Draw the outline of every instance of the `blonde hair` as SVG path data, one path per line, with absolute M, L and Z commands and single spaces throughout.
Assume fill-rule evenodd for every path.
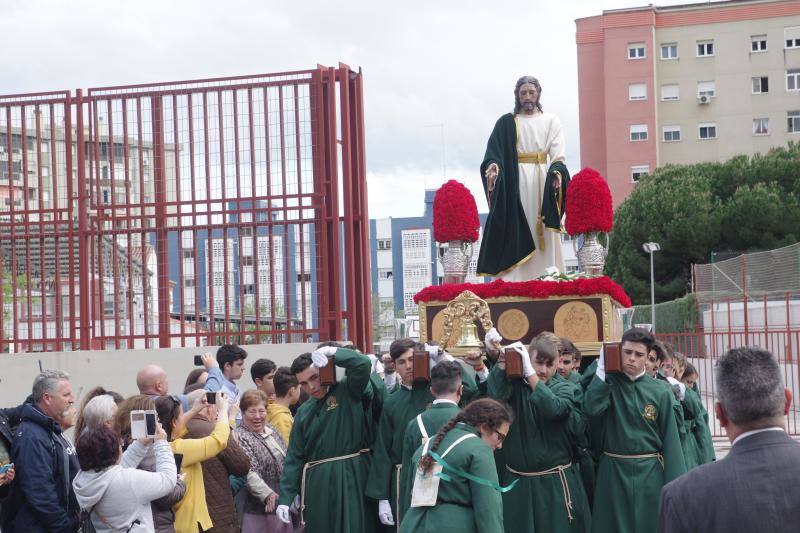
M 266 407 L 268 404 L 268 399 L 265 393 L 259 389 L 253 389 L 255 390 L 250 390 L 244 393 L 240 401 L 240 409 L 243 414 L 247 409 L 260 403 Z

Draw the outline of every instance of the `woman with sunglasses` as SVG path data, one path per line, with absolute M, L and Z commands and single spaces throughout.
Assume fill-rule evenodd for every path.
M 465 533 L 503 533 L 503 509 L 493 451 L 501 448 L 512 419 L 511 411 L 503 404 L 491 399 L 480 399 L 471 403 L 443 426 L 437 434 L 417 450 L 411 463 L 417 465 L 411 499 L 411 508 L 403 518 L 399 533 L 441 533 L 445 531 L 457 531 Z M 438 489 L 433 500 L 432 491 L 423 491 L 425 480 L 433 480 L 435 484 L 438 478 Z
M 217 455 L 226 448 L 230 431 L 230 424 L 228 418 L 228 396 L 222 392 L 217 392 L 215 400 L 218 411 L 216 423 L 212 432 L 209 436 L 199 439 L 182 439 L 186 432 L 186 423 L 208 405 L 206 396 L 202 395 L 195 401 L 190 410 L 184 413 L 180 401 L 174 396 L 163 396 L 156 399 L 156 409 L 159 419 L 167 434 L 173 453 L 183 455 L 182 472 L 186 474 L 186 492 L 183 499 L 175 506 L 175 529 L 177 533 L 195 533 L 209 530 L 213 527 L 206 501 L 201 462 Z

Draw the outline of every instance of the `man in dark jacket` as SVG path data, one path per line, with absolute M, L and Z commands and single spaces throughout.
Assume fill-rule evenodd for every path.
M 77 530 L 79 521 L 79 508 L 72 489 L 72 481 L 79 469 L 74 447 L 63 437 L 61 427 L 57 421 L 68 411 L 74 402 L 68 374 L 53 370 L 46 370 L 38 375 L 34 381 L 32 393 L 33 404 L 24 404 L 22 411 L 22 421 L 15 433 L 12 445 L 12 455 L 16 468 L 16 478 L 7 504 L 16 510 L 16 515 L 9 518 L 12 522 L 3 524 L 3 530 L 30 533 L 43 532 L 71 533 Z

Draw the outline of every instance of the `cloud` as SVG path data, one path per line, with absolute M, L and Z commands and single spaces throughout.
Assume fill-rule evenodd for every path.
M 417 0 L 389 3 L 360 0 L 287 2 L 234 0 L 223 3 L 204 0 L 113 2 L 78 0 L 71 2 L 32 0 L 21 2 L 1 0 L 4 14 L 0 21 L 0 46 L 11 53 L 1 55 L 2 94 L 164 81 L 315 68 L 316 64 L 337 65 L 339 61 L 364 70 L 368 181 L 371 216 L 387 216 L 421 212 L 424 187 L 442 178 L 442 148 L 440 124 L 444 124 L 447 177 L 457 177 L 482 194 L 477 170 L 485 148 L 485 142 L 497 117 L 511 108 L 513 83 L 521 74 L 535 74 L 542 82 L 544 109 L 557 113 L 565 126 L 569 168 L 577 172 L 579 161 L 575 18 L 600 14 L 601 8 L 596 1 L 545 2 L 499 1 L 432 2 Z M 643 1 L 617 0 L 613 8 L 643 5 Z M 398 202 L 396 191 L 402 191 L 404 202 Z

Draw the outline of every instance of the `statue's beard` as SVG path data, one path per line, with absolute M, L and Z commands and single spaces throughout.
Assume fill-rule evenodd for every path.
M 535 107 L 535 103 L 531 102 L 523 102 L 522 104 L 522 108 L 525 112 L 530 113 L 534 112 Z

